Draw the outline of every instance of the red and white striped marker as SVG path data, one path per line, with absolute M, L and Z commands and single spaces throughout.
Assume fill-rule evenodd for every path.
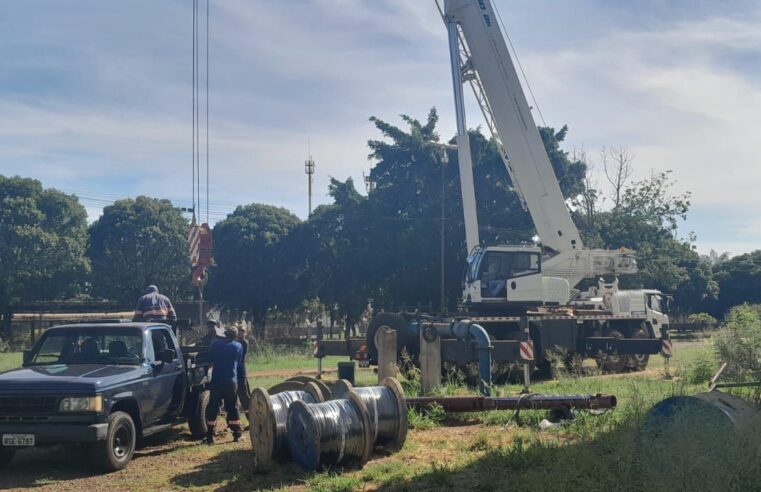
M 673 344 L 671 340 L 665 339 L 663 340 L 662 341 L 662 346 L 661 355 L 664 357 L 668 358 L 672 357 L 673 353 Z
M 525 361 L 534 361 L 534 351 L 533 340 L 526 341 L 520 342 L 520 354 L 521 358 Z

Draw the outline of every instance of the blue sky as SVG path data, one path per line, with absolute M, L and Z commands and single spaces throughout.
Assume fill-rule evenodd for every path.
M 693 1 L 645 0 L 636 2 L 519 0 L 496 0 L 548 125 L 570 125 L 566 149 L 584 149 L 595 162 L 601 146 L 626 146 L 633 153 L 637 177 L 670 168 L 678 182 L 677 189 L 693 191 L 693 209 L 681 232 L 696 231 L 699 250 L 740 253 L 761 247 L 761 168 L 754 145 L 761 108 L 761 3 L 748 1 Z M 400 112 L 423 119 L 433 105 L 441 112 L 440 135 L 448 138 L 454 131 L 446 36 L 432 0 L 211 0 L 211 133 L 210 219 L 215 222 L 241 203 L 262 202 L 286 206 L 302 218 L 306 216 L 306 180 L 302 170 L 309 138 L 317 166 L 315 202 L 327 202 L 327 179 L 353 177 L 358 184 L 371 166 L 365 141 L 379 135 L 367 118 L 373 115 L 397 123 Z M 191 0 L 65 1 L 4 2 L 0 21 L 0 173 L 36 177 L 45 185 L 80 194 L 93 219 L 104 205 L 120 197 L 142 194 L 171 198 L 178 206 L 190 204 L 191 136 Z M 468 111 L 470 126 L 482 124 L 477 110 L 470 104 Z

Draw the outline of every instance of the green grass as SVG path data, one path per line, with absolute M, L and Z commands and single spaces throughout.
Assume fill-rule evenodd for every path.
M 20 352 L 10 352 L 6 353 L 0 353 L 0 372 L 4 372 L 21 366 L 23 358 L 23 354 Z
M 593 491 L 698 490 L 761 490 L 761 432 L 746 432 L 749 441 L 742 445 L 705 427 L 686 427 L 671 436 L 665 445 L 641 433 L 642 425 L 652 405 L 670 396 L 695 394 L 706 390 L 705 377 L 715 365 L 708 341 L 675 350 L 667 375 L 662 357 L 652 356 L 647 372 L 622 375 L 567 376 L 552 380 L 535 381 L 531 388 L 534 393 L 557 394 L 614 394 L 618 400 L 618 408 L 598 414 L 579 411 L 571 422 L 542 431 L 538 425 L 548 412 L 523 410 L 518 417 L 511 411 L 444 415 L 440 412 L 410 414 L 411 429 L 405 446 L 398 454 L 379 453 L 362 469 L 347 467 L 312 473 L 302 472 L 294 464 L 279 466 L 264 476 L 250 473 L 250 447 L 228 444 L 217 447 L 196 446 L 183 441 L 160 458 L 171 460 L 174 466 L 141 475 L 139 458 L 125 475 L 111 483 L 113 489 L 154 489 L 187 488 L 244 490 L 297 487 L 323 491 L 376 490 L 588 490 Z M 246 365 L 251 372 L 314 371 L 317 362 L 304 347 L 264 347 L 253 352 Z M 476 389 L 466 387 L 456 378 L 449 378 L 437 394 L 475 394 Z M 251 377 L 252 386 L 269 387 L 285 379 L 282 374 Z M 357 385 L 377 384 L 377 375 L 371 370 L 357 369 Z M 0 369 L 20 363 L 20 354 L 0 354 Z M 522 386 L 515 384 L 495 386 L 496 395 L 516 395 Z M 324 359 L 323 369 L 335 369 L 339 356 Z M 66 478 L 46 476 L 46 481 L 54 486 Z M 407 387 L 416 388 L 416 381 L 405 381 Z M 335 371 L 325 376 L 334 379 Z

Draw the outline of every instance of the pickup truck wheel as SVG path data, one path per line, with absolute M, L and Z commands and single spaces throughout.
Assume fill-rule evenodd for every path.
M 108 416 L 108 430 L 106 440 L 95 443 L 91 448 L 92 459 L 101 467 L 109 471 L 117 471 L 123 469 L 131 460 L 134 453 L 136 442 L 136 431 L 134 423 L 130 415 L 124 412 L 118 411 Z
M 15 454 L 15 450 L 4 448 L 0 448 L 0 468 L 7 466 L 11 461 Z
M 188 420 L 188 423 L 193 439 L 202 439 L 206 436 L 208 428 L 206 417 L 206 409 L 208 405 L 210 397 L 210 391 L 206 390 L 198 394 L 193 411 Z

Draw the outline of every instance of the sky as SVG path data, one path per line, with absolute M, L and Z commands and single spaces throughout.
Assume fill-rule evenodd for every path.
M 594 0 L 495 0 L 547 125 L 570 128 L 564 148 L 585 150 L 600 173 L 599 152 L 603 146 L 624 146 L 634 155 L 635 178 L 672 169 L 677 191 L 692 191 L 692 207 L 687 222 L 680 225 L 679 234 L 696 233 L 698 250 L 739 254 L 761 247 L 761 167 L 755 145 L 761 108 L 761 3 L 756 1 L 644 0 L 633 2 Z M 366 141 L 380 136 L 368 118 L 373 116 L 401 125 L 400 113 L 423 120 L 432 106 L 440 112 L 439 134 L 448 140 L 455 132 L 446 34 L 433 0 L 209 0 L 209 221 L 221 220 L 239 204 L 258 202 L 284 206 L 303 219 L 307 216 L 307 182 L 303 165 L 310 151 L 316 163 L 314 203 L 328 203 L 328 179 L 352 177 L 362 191 L 362 177 L 372 166 Z M 192 134 L 192 0 L 68 0 L 4 0 L 0 14 L 0 174 L 37 178 L 46 186 L 78 194 L 93 221 L 112 200 L 144 194 L 171 199 L 178 206 L 191 206 Z M 467 110 L 469 127 L 484 125 L 471 96 Z M 201 46 L 202 117 L 205 111 L 205 36 Z M 201 158 L 205 172 L 205 122 L 202 118 Z M 205 35 L 205 0 L 201 0 L 201 33 Z M 205 188 L 200 213 L 205 220 Z

